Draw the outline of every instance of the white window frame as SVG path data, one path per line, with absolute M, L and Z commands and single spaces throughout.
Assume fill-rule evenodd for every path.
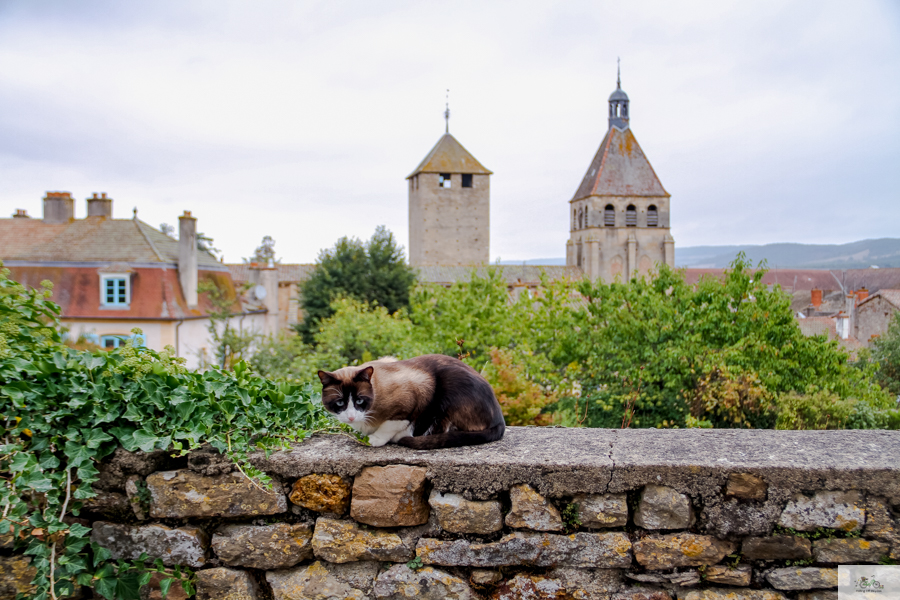
M 104 308 L 121 309 L 129 309 L 131 300 L 131 291 L 130 284 L 131 278 L 129 273 L 102 273 L 100 279 L 100 306 Z M 107 282 L 111 280 L 124 280 L 125 284 L 125 303 L 114 302 L 110 304 L 107 300 Z

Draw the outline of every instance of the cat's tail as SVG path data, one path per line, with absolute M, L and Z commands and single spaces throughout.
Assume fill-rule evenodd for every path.
M 438 449 L 483 444 L 499 440 L 504 436 L 505 424 L 501 422 L 485 430 L 477 431 L 452 431 L 444 433 L 415 437 L 409 436 L 399 439 L 396 443 L 410 448 L 423 450 L 428 449 Z

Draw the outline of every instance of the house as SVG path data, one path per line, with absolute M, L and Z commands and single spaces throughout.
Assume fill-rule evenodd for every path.
M 187 210 L 179 219 L 179 240 L 175 239 L 137 218 L 137 210 L 131 219 L 113 219 L 113 200 L 105 194 L 95 194 L 87 200 L 87 217 L 75 219 L 74 200 L 69 192 L 47 192 L 43 202 L 42 219 L 30 218 L 24 210 L 17 210 L 11 219 L 0 219 L 0 259 L 11 272 L 12 279 L 36 289 L 45 279 L 53 284 L 52 300 L 61 306 L 61 320 L 73 338 L 83 336 L 105 348 L 114 348 L 133 336 L 131 329 L 140 328 L 144 334 L 135 341 L 158 351 L 169 345 L 194 368 L 211 358 L 213 349 L 209 330 L 211 313 L 227 311 L 231 325 L 244 331 L 266 331 L 268 312 L 264 305 L 253 306 L 242 303 L 228 268 L 207 251 L 198 248 L 196 218 Z M 199 292 L 198 288 L 216 288 L 216 293 Z
M 900 310 L 900 289 L 882 289 L 859 302 L 856 308 L 855 336 L 867 347 L 873 339 L 886 333 L 891 322 Z

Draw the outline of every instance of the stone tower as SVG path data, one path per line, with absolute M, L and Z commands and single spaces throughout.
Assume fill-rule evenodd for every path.
M 674 240 L 670 233 L 670 196 L 664 189 L 630 128 L 629 100 L 617 78 L 617 88 L 609 98 L 609 128 L 588 170 L 570 203 L 570 238 L 567 243 L 566 262 L 567 266 L 580 266 L 588 277 L 609 282 L 618 277 L 625 281 L 634 274 L 645 275 L 662 262 L 674 267 Z
M 407 178 L 409 182 L 409 261 L 412 266 L 441 265 L 454 266 L 484 264 L 489 263 L 490 179 L 492 172 L 479 163 L 448 131 L 441 138 L 415 170 Z

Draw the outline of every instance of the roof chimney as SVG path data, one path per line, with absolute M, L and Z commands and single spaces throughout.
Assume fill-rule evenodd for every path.
M 821 289 L 811 289 L 811 303 L 816 310 L 818 310 L 822 303 L 822 297 L 823 293 Z
M 56 224 L 61 223 L 67 223 L 74 219 L 74 201 L 70 192 L 49 192 L 49 190 L 43 200 L 43 222 L 50 223 Z
M 869 293 L 867 289 L 868 288 L 861 288 L 861 289 L 857 291 L 857 304 L 860 303 L 865 300 L 869 297 Z
M 179 250 L 178 269 L 181 288 L 188 307 L 195 308 L 198 304 L 198 256 L 196 226 L 196 220 L 187 209 L 179 219 Z
M 101 193 L 98 197 L 98 193 L 93 193 L 92 197 L 87 199 L 87 216 L 90 217 L 96 216 L 108 218 L 112 218 L 112 199 L 107 197 L 107 193 Z
M 16 209 L 16 213 L 11 217 L 13 218 L 32 218 L 26 213 L 28 212 L 24 209 Z

